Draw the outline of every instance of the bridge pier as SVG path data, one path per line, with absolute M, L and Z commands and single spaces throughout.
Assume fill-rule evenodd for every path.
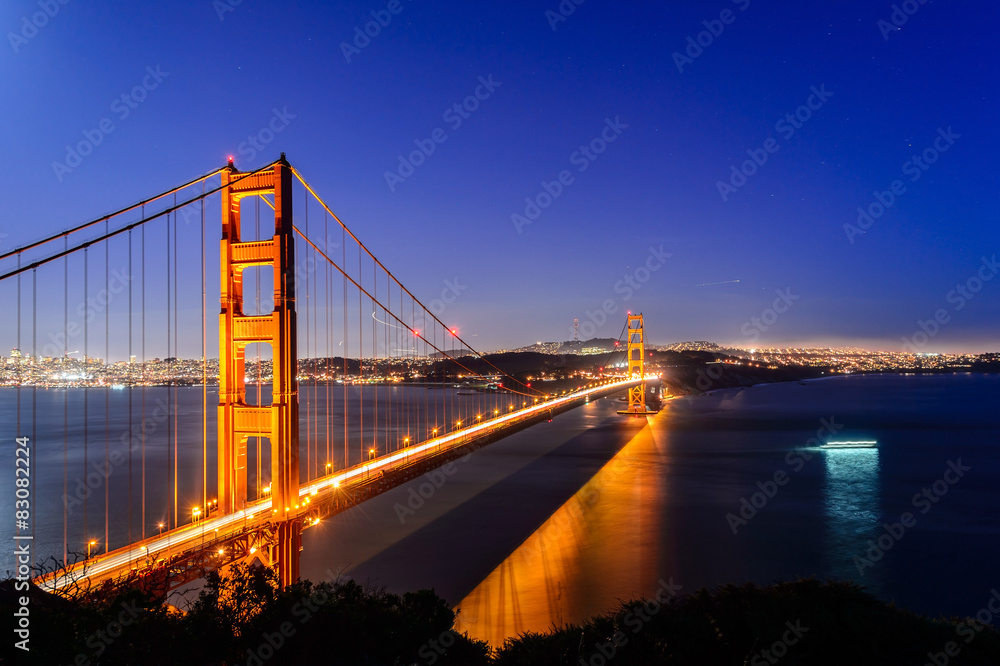
M 301 519 L 292 519 L 279 522 L 272 560 L 277 566 L 277 572 L 280 586 L 284 588 L 298 581 L 300 577 Z

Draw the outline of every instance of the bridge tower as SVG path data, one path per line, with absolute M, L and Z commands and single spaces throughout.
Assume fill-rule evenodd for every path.
M 218 425 L 218 498 L 220 514 L 229 514 L 245 508 L 247 499 L 247 441 L 250 436 L 266 436 L 270 442 L 272 515 L 276 530 L 267 558 L 276 566 L 282 587 L 299 579 L 299 551 L 301 524 L 298 517 L 299 455 L 294 246 L 292 208 L 292 169 L 283 156 L 273 167 L 250 176 L 237 171 L 231 162 L 222 172 L 221 292 Z M 245 370 L 245 347 L 253 343 L 271 344 L 273 364 L 272 404 L 256 407 L 246 403 Z M 269 240 L 241 241 L 241 203 L 245 198 L 272 194 L 275 215 L 274 234 Z M 243 311 L 243 273 L 246 268 L 273 266 L 274 306 L 272 313 L 247 315 Z
M 644 359 L 645 355 L 644 346 L 644 322 L 642 313 L 633 315 L 630 311 L 628 315 L 627 330 L 627 353 L 628 373 L 629 379 L 639 379 L 643 380 L 638 384 L 629 388 L 628 393 L 629 402 L 627 410 L 617 412 L 621 414 L 641 415 L 654 413 L 648 410 L 645 402 Z

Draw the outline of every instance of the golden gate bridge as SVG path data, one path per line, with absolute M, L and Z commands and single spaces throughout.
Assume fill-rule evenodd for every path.
M 30 444 L 30 523 L 18 524 L 15 539 L 32 539 L 36 556 L 48 549 L 52 565 L 35 564 L 35 582 L 50 590 L 128 581 L 166 591 L 233 563 L 258 561 L 275 569 L 282 586 L 298 580 L 302 530 L 485 444 L 602 395 L 628 388 L 627 414 L 646 415 L 643 316 L 630 314 L 621 334 L 627 339 L 627 372 L 607 374 L 576 389 L 549 395 L 501 369 L 443 322 L 391 273 L 337 216 L 282 154 L 280 160 L 246 173 L 228 165 L 148 199 L 0 255 L 0 285 L 9 304 L 5 332 L 17 345 L 3 372 L 4 395 L 13 403 L 17 439 Z M 206 202 L 221 199 L 219 253 L 209 249 L 207 229 L 215 220 Z M 218 319 L 208 300 L 216 288 L 219 294 Z M 212 357 L 217 330 L 218 362 Z

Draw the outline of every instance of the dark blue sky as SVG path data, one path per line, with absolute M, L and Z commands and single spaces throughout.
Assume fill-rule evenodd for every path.
M 587 0 L 558 22 L 559 2 L 275 2 L 261 0 L 135 3 L 42 0 L 55 14 L 36 31 L 25 27 L 41 4 L 14 0 L 0 8 L 4 42 L 0 50 L 0 141 L 8 168 L 2 181 L 4 249 L 116 209 L 220 166 L 231 153 L 240 169 L 260 167 L 284 152 L 369 247 L 416 294 L 428 302 L 457 280 L 462 292 L 442 315 L 483 349 L 571 337 L 574 317 L 588 336 L 617 337 L 626 309 L 643 310 L 652 342 L 704 339 L 747 346 L 852 343 L 897 349 L 937 312 L 943 322 L 920 351 L 999 349 L 1000 280 L 990 259 L 1000 252 L 997 164 L 998 5 L 980 2 L 910 1 L 895 14 L 890 2 L 767 3 L 751 0 L 686 3 L 615 3 Z M 115 128 L 71 171 L 53 166 L 106 117 Z M 418 148 L 416 142 L 435 148 L 411 173 L 398 162 Z M 260 152 L 245 141 L 273 123 L 282 128 Z M 367 44 L 354 38 L 374 17 L 390 19 Z M 114 101 L 145 82 L 149 89 L 135 109 Z M 890 191 L 896 179 L 897 195 L 881 216 L 875 192 Z M 465 118 L 445 111 L 479 92 Z M 857 229 L 859 206 L 877 214 Z M 526 197 L 548 206 L 526 213 Z M 933 164 L 907 162 L 926 151 Z

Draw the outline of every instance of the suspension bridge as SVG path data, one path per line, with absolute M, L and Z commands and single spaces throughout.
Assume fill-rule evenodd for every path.
M 301 531 L 487 443 L 599 396 L 628 390 L 627 414 L 646 415 L 643 318 L 630 313 L 623 330 L 628 371 L 601 375 L 574 389 L 546 394 L 525 377 L 512 376 L 471 346 L 399 281 L 338 217 L 283 155 L 277 161 L 247 173 L 228 165 L 115 212 L 0 254 L 0 296 L 8 313 L 3 330 L 15 346 L 0 371 L 6 418 L 25 452 L 25 483 L 18 482 L 16 542 L 29 542 L 37 559 L 35 582 L 49 590 L 128 581 L 166 591 L 233 563 L 257 560 L 275 569 L 282 586 L 298 580 Z M 222 227 L 218 250 L 210 247 L 207 234 L 214 223 Z

